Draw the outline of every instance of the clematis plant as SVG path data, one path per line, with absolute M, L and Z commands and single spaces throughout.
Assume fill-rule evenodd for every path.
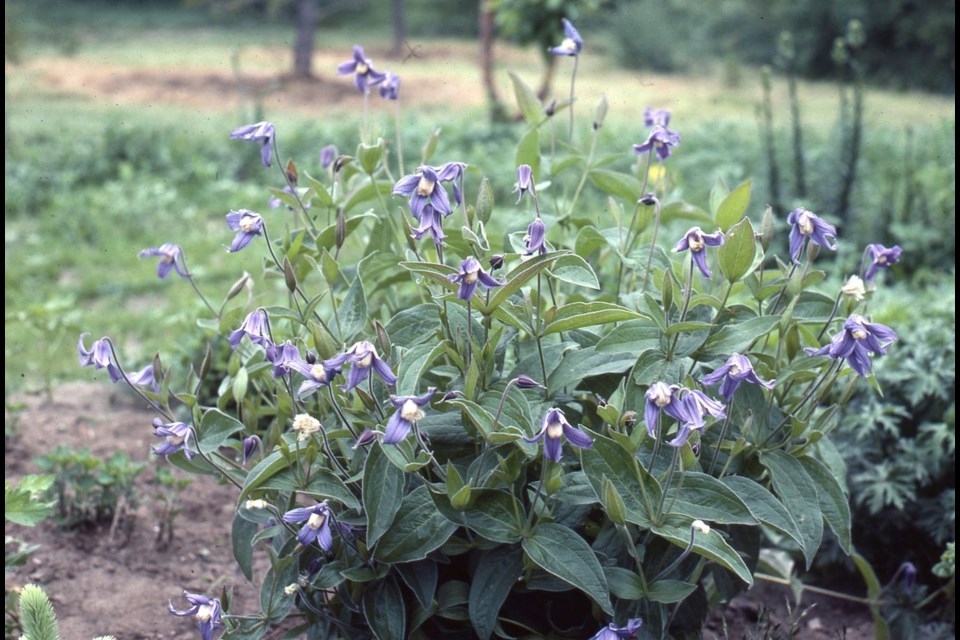
M 805 246 L 837 247 L 837 229 L 801 206 L 789 214 L 790 240 L 776 240 L 774 219 L 750 204 L 748 183 L 725 197 L 720 186 L 708 202 L 683 202 L 683 192 L 620 170 L 639 154 L 665 161 L 680 142 L 666 109 L 643 110 L 648 139 L 636 146 L 599 133 L 608 104 L 601 99 L 589 148 L 578 148 L 571 129 L 569 144 L 541 144 L 558 104 L 542 109 L 521 81 L 514 84 L 527 126 L 515 147 L 517 203 L 494 197 L 511 186 L 512 174 L 480 157 L 430 165 L 441 134 L 428 131 L 417 171 L 403 171 L 399 140 L 383 141 L 364 123 L 355 157 L 319 148 L 299 168 L 292 158 L 281 168 L 287 188 L 270 192 L 296 207 L 296 216 L 232 209 L 211 244 L 263 258 L 260 274 L 244 275 L 181 344 L 205 345 L 188 364 L 172 357 L 126 376 L 109 339 L 77 344 L 78 361 L 129 385 L 152 410 L 157 459 L 192 474 L 213 475 L 236 492 L 234 511 L 208 510 L 229 533 L 240 574 L 256 583 L 260 597 L 223 601 L 190 592 L 180 616 L 195 616 L 205 640 L 256 640 L 283 630 L 344 639 L 531 636 L 603 640 L 692 634 L 706 621 L 702 593 L 723 602 L 764 576 L 752 564 L 768 548 L 800 566 L 814 562 L 827 526 L 842 552 L 854 552 L 843 472 L 829 438 L 839 406 L 897 338 L 892 328 L 865 319 L 866 285 L 797 268 Z M 373 86 L 396 108 L 400 78 L 376 70 L 359 45 L 337 73 L 350 75 L 366 101 Z M 233 130 L 231 137 L 260 144 L 265 166 L 277 155 L 277 128 L 266 121 Z M 867 281 L 904 257 L 897 247 L 870 244 L 859 274 Z M 159 259 L 157 276 L 190 274 L 175 239 L 140 255 Z M 549 53 L 574 58 L 569 109 L 584 39 L 565 18 L 564 40 Z M 664 244 L 657 230 L 687 216 L 698 222 L 676 243 Z M 426 258 L 414 240 L 429 235 L 437 247 L 435 262 Z M 540 195 L 554 208 L 549 246 Z M 454 226 L 446 219 L 459 207 L 464 219 Z M 531 606 L 550 598 L 560 607 Z

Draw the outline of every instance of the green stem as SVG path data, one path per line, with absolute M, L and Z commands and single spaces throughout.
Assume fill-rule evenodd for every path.
M 589 174 L 596 148 L 599 135 L 599 130 L 594 130 L 593 137 L 587 159 L 579 182 L 574 193 L 567 213 L 566 218 L 573 214 L 575 207 Z M 572 105 L 571 103 L 571 119 L 572 117 Z M 539 209 L 538 216 L 539 218 Z
M 660 523 L 663 515 L 663 509 L 668 491 L 674 474 L 679 461 L 679 453 L 680 447 L 675 447 L 670 467 L 666 481 L 662 489 L 661 497 L 657 509 L 657 514 L 654 520 L 656 523 Z
M 575 81 L 579 63 L 579 55 L 574 55 L 574 68 L 571 75 L 570 92 L 570 113 L 568 135 L 568 140 L 572 146 L 573 140 L 574 116 L 574 95 Z
M 496 432 L 507 395 L 511 387 L 516 383 L 517 379 L 512 379 L 506 385 L 500 399 L 497 410 L 494 416 L 491 428 L 491 433 Z M 480 457 L 474 482 L 474 486 L 479 487 L 483 468 L 489 448 L 489 442 L 484 438 L 484 446 Z
M 536 512 L 535 506 L 539 500 L 543 490 L 547 473 L 547 469 L 550 462 L 545 456 L 543 459 L 541 470 L 541 476 L 536 493 L 530 505 L 530 510 L 523 530 L 529 532 Z

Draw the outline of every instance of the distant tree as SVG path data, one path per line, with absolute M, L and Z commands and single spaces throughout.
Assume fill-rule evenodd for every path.
M 405 0 L 391 0 L 391 8 L 393 28 L 393 43 L 391 53 L 392 57 L 397 58 L 401 56 L 403 52 L 403 45 L 406 39 Z

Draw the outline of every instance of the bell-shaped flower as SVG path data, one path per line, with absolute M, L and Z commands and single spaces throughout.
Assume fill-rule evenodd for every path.
M 643 113 L 644 121 L 644 125 L 648 127 L 659 126 L 665 128 L 669 126 L 671 115 L 670 111 L 663 109 L 655 109 L 650 107 L 646 107 Z
M 681 139 L 679 134 L 668 129 L 665 126 L 655 125 L 648 137 L 643 143 L 633 145 L 634 153 L 641 154 L 651 152 L 655 152 L 661 162 L 671 155 L 671 149 L 679 146 Z
M 165 439 L 162 443 L 153 448 L 153 454 L 167 456 L 182 450 L 187 459 L 192 459 L 194 453 L 187 448 L 192 436 L 192 430 L 187 424 L 178 421 L 169 423 L 164 423 L 158 418 L 154 418 L 152 422 L 154 429 L 154 435 Z
M 157 266 L 157 274 L 159 278 L 163 279 L 167 277 L 173 268 L 181 276 L 187 278 L 190 276 L 183 261 L 183 256 L 181 247 L 175 244 L 166 243 L 158 247 L 144 249 L 138 253 L 138 258 L 153 257 L 160 257 Z
M 224 626 L 221 622 L 222 606 L 219 599 L 205 596 L 184 591 L 183 596 L 190 603 L 191 607 L 184 610 L 177 610 L 169 601 L 168 606 L 169 613 L 181 617 L 192 616 L 197 620 L 202 640 L 212 640 L 214 632 Z
M 263 234 L 264 223 L 262 217 L 257 213 L 245 209 L 241 209 L 236 211 L 230 211 L 225 217 L 228 227 L 232 230 L 237 232 L 231 246 L 226 250 L 230 253 L 239 251 L 248 245 L 255 236 L 259 236 Z
M 805 238 L 810 238 L 811 242 L 830 250 L 836 250 L 837 246 L 835 242 L 837 232 L 835 227 L 828 223 L 812 212 L 800 207 L 788 213 L 787 221 L 791 226 L 789 237 L 790 253 L 793 261 L 798 264 Z
M 545 240 L 546 228 L 541 218 L 538 217 L 528 225 L 527 232 L 523 239 L 525 250 L 523 256 L 530 256 L 536 254 L 542 255 L 548 252 Z
M 391 396 L 390 401 L 397 409 L 390 418 L 385 428 L 383 440 L 383 444 L 397 444 L 405 439 L 413 427 L 424 415 L 422 407 L 426 406 L 435 394 L 437 389 L 431 387 L 422 396 Z
M 442 217 L 430 204 L 426 204 L 423 208 L 419 220 L 420 226 L 412 230 L 412 237 L 419 240 L 427 233 L 431 234 L 435 244 L 440 245 L 446 237 L 442 228 Z
M 362 341 L 356 343 L 345 352 L 324 362 L 323 366 L 329 369 L 338 368 L 349 362 L 351 366 L 348 376 L 346 385 L 340 388 L 344 391 L 348 391 L 354 388 L 364 381 L 369 375 L 372 368 L 387 386 L 393 386 L 396 382 L 396 377 L 387 364 L 380 358 L 374 345 L 367 341 Z
M 710 398 L 700 391 L 688 389 L 679 385 L 668 385 L 662 382 L 656 382 L 646 391 L 645 418 L 648 435 L 656 439 L 660 430 L 661 414 L 665 413 L 679 422 L 678 434 L 667 445 L 678 447 L 684 444 L 693 430 L 703 429 L 705 425 L 704 415 L 709 415 L 715 418 L 725 418 L 724 408 L 721 403 Z
M 289 375 L 293 368 L 292 364 L 302 361 L 298 347 L 288 340 L 282 345 L 269 344 L 266 348 L 266 357 L 273 365 L 272 377 L 275 379 L 281 377 Z
M 135 372 L 127 374 L 127 381 L 131 384 L 138 386 L 149 387 L 156 393 L 159 393 L 159 385 L 154 375 L 154 367 L 152 363 Z
M 565 438 L 571 445 L 583 449 L 592 447 L 594 441 L 588 436 L 570 424 L 561 410 L 557 408 L 551 408 L 544 416 L 541 429 L 535 437 L 523 439 L 529 443 L 535 443 L 544 440 L 544 457 L 558 463 L 562 455 L 562 442 Z
M 398 100 L 401 81 L 398 75 L 386 71 L 384 80 L 379 86 L 379 92 L 382 98 L 395 101 Z
M 90 334 L 82 333 L 78 341 L 77 348 L 80 366 L 93 366 L 97 369 L 106 368 L 109 376 L 112 382 L 116 382 L 122 378 L 122 374 L 120 370 L 114 362 L 112 349 L 108 338 L 104 337 L 94 342 L 89 350 L 86 349 L 83 343 L 85 337 Z
M 261 159 L 265 167 L 270 167 L 272 155 L 271 143 L 275 135 L 275 129 L 274 125 L 265 121 L 243 126 L 238 128 L 231 132 L 230 138 L 248 141 L 256 142 L 261 144 Z
M 479 283 L 489 288 L 492 287 L 502 286 L 503 283 L 498 281 L 484 271 L 479 262 L 472 255 L 461 262 L 460 272 L 456 274 L 451 274 L 447 276 L 450 281 L 456 283 L 460 283 L 458 294 L 458 298 L 465 301 L 471 299 Z
M 269 348 L 273 344 L 270 338 L 269 322 L 266 310 L 262 308 L 259 308 L 247 315 L 240 328 L 232 332 L 228 338 L 228 341 L 232 348 L 236 348 L 244 336 L 247 336 L 251 342 L 258 344 L 265 348 Z
M 642 621 L 640 618 L 628 619 L 626 626 L 619 627 L 612 623 L 603 628 L 596 634 L 588 640 L 627 640 L 636 638 L 637 634 L 637 630 L 641 627 Z
M 355 85 L 360 92 L 364 94 L 369 93 L 369 88 L 382 82 L 386 79 L 386 74 L 376 71 L 373 67 L 372 61 L 366 57 L 363 48 L 359 45 L 355 45 L 353 49 L 353 59 L 339 65 L 337 69 L 338 75 L 345 75 L 354 74 Z
M 409 205 L 411 213 L 419 223 L 425 206 L 431 205 L 435 211 L 445 216 L 451 215 L 452 211 L 449 197 L 440 179 L 437 169 L 425 165 L 420 167 L 416 173 L 402 178 L 396 183 L 392 191 L 393 194 L 409 197 Z
M 286 512 L 282 517 L 285 522 L 298 523 L 304 523 L 299 532 L 297 538 L 302 545 L 306 546 L 316 541 L 323 550 L 328 551 L 332 549 L 333 544 L 331 524 L 331 512 L 328 501 L 324 501 L 312 507 L 297 508 Z
M 864 281 L 871 282 L 881 268 L 886 268 L 898 262 L 902 253 L 902 248 L 896 245 L 888 249 L 882 245 L 878 244 L 871 244 L 866 247 L 866 254 L 870 258 L 871 262 L 864 275 Z
M 564 18 L 562 20 L 564 32 L 564 38 L 560 45 L 548 49 L 549 53 L 554 55 L 571 56 L 577 56 L 581 51 L 584 43 L 583 40 L 573 25 L 568 19 Z
M 830 343 L 819 349 L 806 349 L 807 355 L 826 355 L 834 359 L 843 358 L 860 375 L 866 377 L 872 374 L 872 366 L 871 355 L 884 355 L 888 346 L 899 338 L 897 334 L 887 326 L 879 323 L 871 323 L 861 316 L 854 314 L 849 317 L 844 324 L 841 332 L 832 338 Z
M 728 404 L 732 401 L 733 395 L 742 382 L 746 382 L 762 386 L 770 390 L 775 384 L 775 380 L 765 381 L 759 378 L 755 372 L 751 363 L 746 357 L 737 353 L 735 353 L 729 357 L 724 365 L 701 379 L 702 384 L 710 386 L 720 383 L 719 393 Z
M 673 248 L 673 252 L 680 252 L 690 250 L 692 259 L 705 278 L 710 278 L 712 274 L 709 268 L 706 257 L 706 246 L 719 246 L 723 244 L 724 240 L 724 236 L 723 232 L 719 230 L 712 234 L 705 234 L 698 225 L 690 229 Z
M 297 395 L 301 398 L 321 388 L 329 386 L 334 378 L 341 373 L 342 369 L 340 365 L 331 365 L 330 361 L 309 363 L 304 360 L 296 360 L 289 363 L 289 368 L 303 375 L 305 379 L 301 384 L 298 390 Z
M 519 192 L 517 203 L 519 203 L 526 192 L 534 188 L 533 172 L 531 166 L 527 164 L 522 164 L 517 169 L 517 182 L 512 192 Z

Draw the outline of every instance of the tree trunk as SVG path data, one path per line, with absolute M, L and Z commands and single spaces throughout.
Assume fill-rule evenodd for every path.
M 481 63 L 483 84 L 487 95 L 491 116 L 494 120 L 505 119 L 505 111 L 499 100 L 493 77 L 493 52 L 494 30 L 494 15 L 490 0 L 481 0 L 479 19 L 480 23 L 479 27 L 481 42 Z
M 393 43 L 391 53 L 392 58 L 400 58 L 403 53 L 403 45 L 406 39 L 405 8 L 405 4 L 404 0 L 391 0 L 391 6 L 393 29 Z
M 297 28 L 294 46 L 294 75 L 298 78 L 312 78 L 312 57 L 314 46 L 314 39 L 315 31 L 319 21 L 319 14 L 316 0 L 297 0 Z

